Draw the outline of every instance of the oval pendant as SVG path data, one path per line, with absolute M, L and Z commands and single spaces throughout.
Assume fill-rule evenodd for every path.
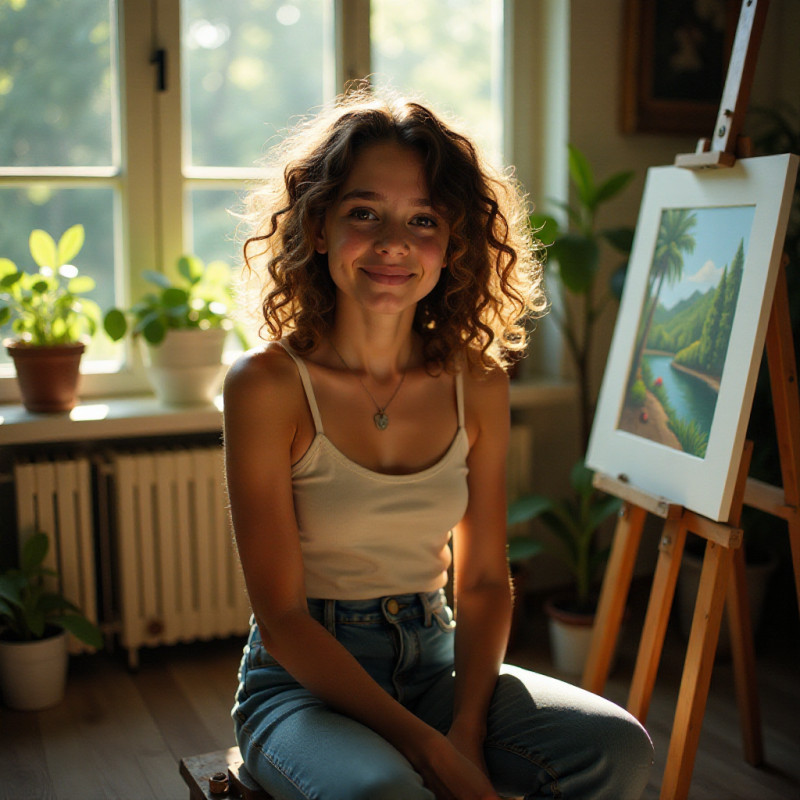
M 374 415 L 373 419 L 376 427 L 380 430 L 385 430 L 389 423 L 389 419 L 387 414 L 383 412 L 379 412 Z

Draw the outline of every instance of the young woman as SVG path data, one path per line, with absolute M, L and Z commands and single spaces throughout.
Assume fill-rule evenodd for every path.
M 244 249 L 247 263 L 267 279 L 262 311 L 271 342 L 241 357 L 227 375 L 224 394 L 227 479 L 236 540 L 255 619 L 243 657 L 233 719 L 247 770 L 278 800 L 495 800 L 501 795 L 624 800 L 640 796 L 653 754 L 647 733 L 628 714 L 607 701 L 558 681 L 503 664 L 512 608 L 506 553 L 504 470 L 509 422 L 507 353 L 524 346 L 524 317 L 544 310 L 540 263 L 525 224 L 525 208 L 512 182 L 485 167 L 470 142 L 421 105 L 359 96 L 342 102 L 304 127 L 283 149 L 283 173 L 252 196 L 256 226 Z M 456 624 L 443 592 L 451 565 L 451 544 Z

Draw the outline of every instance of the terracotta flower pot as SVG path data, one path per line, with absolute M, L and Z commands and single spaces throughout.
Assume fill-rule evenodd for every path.
M 77 388 L 80 375 L 80 361 L 85 348 L 83 342 L 49 346 L 30 345 L 20 342 L 6 341 L 6 350 L 14 362 L 19 386 L 25 408 L 29 411 L 37 413 L 51 413 L 69 411 L 75 406 L 77 398 Z

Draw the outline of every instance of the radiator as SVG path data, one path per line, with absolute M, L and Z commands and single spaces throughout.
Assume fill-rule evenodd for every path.
M 139 647 L 242 634 L 248 630 L 250 610 L 229 524 L 223 476 L 223 455 L 220 447 L 199 447 L 108 454 L 112 484 L 110 491 L 116 558 L 122 646 L 127 647 L 130 667 L 137 666 Z
M 97 623 L 97 595 L 91 473 L 89 460 L 84 457 L 18 462 L 14 464 L 18 537 L 20 548 L 32 533 L 39 531 L 49 534 L 50 544 L 45 566 L 57 572 L 57 577 L 49 579 L 51 589 L 58 590 L 69 600 L 79 607 L 90 620 Z M 73 654 L 91 649 L 70 635 L 69 648 Z

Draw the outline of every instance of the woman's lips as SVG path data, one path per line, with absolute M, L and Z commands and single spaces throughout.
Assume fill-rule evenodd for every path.
M 396 269 L 376 267 L 377 268 L 362 268 L 362 272 L 372 281 L 385 285 L 401 285 L 408 281 L 413 275 L 407 271 L 400 269 Z

